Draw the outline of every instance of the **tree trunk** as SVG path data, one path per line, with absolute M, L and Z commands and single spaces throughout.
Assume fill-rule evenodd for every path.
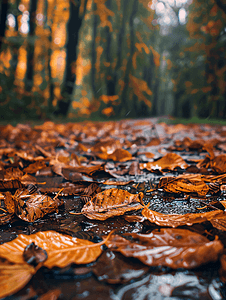
M 9 3 L 8 0 L 2 0 L 0 15 L 0 25 L 1 23 L 0 30 L 0 51 L 1 51 L 3 40 L 5 36 L 6 23 L 7 17 L 7 12 L 9 7 Z

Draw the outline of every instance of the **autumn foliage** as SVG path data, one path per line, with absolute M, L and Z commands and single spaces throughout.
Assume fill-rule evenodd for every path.
M 148 119 L 143 120 L 100 123 L 80 123 L 56 124 L 49 122 L 34 127 L 19 124 L 15 127 L 9 125 L 1 127 L 0 202 L 0 277 L 1 297 L 14 294 L 25 287 L 33 276 L 46 268 L 53 274 L 58 268 L 62 274 L 71 267 L 74 274 L 96 274 L 100 286 L 102 281 L 122 285 L 149 272 L 148 267 L 195 270 L 204 265 L 214 263 L 218 264 L 220 280 L 225 283 L 225 266 L 226 202 L 224 197 L 226 189 L 225 154 L 225 133 L 221 127 L 205 125 L 155 125 Z M 29 228 L 30 232 L 24 232 L 25 228 Z M 181 138 L 186 132 L 187 138 Z
M 226 13 L 223 1 L 209 0 L 181 1 L 131 0 L 129 5 L 124 1 L 98 0 L 87 0 L 75 1 L 71 0 L 25 1 L 8 0 L 3 2 L 0 6 L 4 26 L 0 33 L 0 74 L 1 82 L 0 91 L 1 107 L 4 112 L 0 118 L 41 118 L 66 115 L 71 118 L 95 116 L 99 118 L 148 116 L 169 114 L 179 117 L 190 117 L 194 116 L 222 118 L 226 117 L 225 94 L 225 33 Z

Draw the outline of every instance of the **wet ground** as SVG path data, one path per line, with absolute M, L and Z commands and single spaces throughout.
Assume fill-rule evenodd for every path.
M 14 295 L 3 298 L 8 300 L 61 299 L 87 300 L 92 299 L 133 300 L 169 300 L 188 299 L 217 300 L 226 299 L 226 287 L 219 277 L 218 271 L 220 264 L 219 262 L 208 264 L 193 270 L 175 270 L 165 267 L 150 267 L 146 266 L 136 259 L 126 258 L 119 253 L 113 252 L 106 249 L 96 262 L 86 265 L 74 265 L 61 269 L 56 267 L 52 270 L 41 268 L 24 288 Z M 110 218 L 104 221 L 91 220 L 82 215 L 74 215 L 69 212 L 80 212 L 83 205 L 79 195 L 60 196 L 64 201 L 64 205 L 60 207 L 58 213 L 52 213 L 32 223 L 25 222 L 16 217 L 13 218 L 11 223 L 0 227 L 0 244 L 4 243 L 14 239 L 20 234 L 31 234 L 39 231 L 54 230 L 71 236 L 90 240 L 94 242 L 100 242 L 102 236 L 107 234 L 113 229 L 120 235 L 127 232 L 148 233 L 158 226 L 147 221 L 141 222 L 137 221 L 129 222 L 125 216 Z M 144 192 L 144 204 L 150 203 L 149 209 L 168 214 L 175 213 L 183 214 L 201 212 L 196 209 L 202 206 L 200 198 L 192 194 L 189 198 L 184 194 L 170 194 L 156 188 L 161 177 L 181 174 L 185 172 L 177 167 L 174 171 L 161 173 L 142 170 L 141 174 L 129 175 L 130 174 L 120 175 L 114 178 L 105 174 L 97 174 L 94 179 L 98 182 L 102 190 L 114 187 L 125 189 L 131 193 Z M 156 119 L 151 119 L 144 123 L 131 121 L 132 131 L 127 127 L 128 140 L 133 143 L 128 149 L 139 162 L 146 162 L 155 160 L 170 151 L 168 147 L 174 147 L 177 140 L 182 141 L 186 136 L 194 140 L 202 138 L 209 140 L 213 138 L 218 138 L 222 141 L 216 149 L 217 153 L 225 153 L 221 145 L 225 143 L 221 133 L 224 128 L 201 125 L 198 130 L 188 126 L 177 131 L 175 127 L 167 132 L 166 127 L 157 124 L 153 127 L 147 126 L 148 122 L 155 124 Z M 217 234 L 222 242 L 226 247 L 226 233 L 212 227 L 209 222 L 192 225 L 189 229 L 207 236 L 211 241 Z M 184 149 L 173 149 L 173 153 L 179 153 L 188 164 L 197 159 L 205 158 L 208 153 L 200 148 L 194 150 Z M 50 177 L 42 175 L 36 176 L 38 182 L 46 182 L 45 186 L 40 184 L 41 191 L 45 191 L 49 188 L 61 186 L 66 179 L 56 174 Z M 214 195 L 207 195 L 204 203 L 211 203 L 215 200 L 225 200 L 226 196 L 222 190 Z M 125 185 L 107 185 L 102 183 L 108 178 L 118 181 L 133 181 Z M 146 146 L 146 143 L 157 137 L 160 141 L 159 145 Z M 153 152 L 153 158 L 149 159 L 144 155 L 136 153 L 140 152 Z M 131 164 L 127 161 L 119 164 L 120 169 L 126 168 Z M 135 213 L 129 213 L 126 215 L 141 215 L 140 210 Z M 201 211 L 203 212 L 211 210 L 209 206 Z M 136 127 L 137 133 L 133 132 Z M 88 158 L 90 153 L 86 153 Z

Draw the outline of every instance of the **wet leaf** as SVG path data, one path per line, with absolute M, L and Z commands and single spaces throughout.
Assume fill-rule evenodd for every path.
M 217 240 L 210 242 L 208 239 L 201 235 L 184 229 L 155 229 L 149 234 L 137 234 L 133 233 L 127 235 L 133 238 L 133 242 L 117 235 L 112 236 L 106 244 L 112 251 L 118 251 L 127 257 L 132 257 L 137 258 L 145 264 L 151 266 L 166 266 L 174 269 L 181 268 L 192 269 L 212 261 L 217 261 L 219 256 L 223 250 L 223 246 L 221 242 Z
M 106 153 L 98 154 L 99 159 L 100 158 L 106 160 L 121 161 L 119 162 L 127 161 L 132 159 L 132 155 L 129 151 L 122 149 L 117 149 L 111 154 Z
M 168 153 L 163 157 L 157 160 L 157 161 L 145 163 L 141 163 L 140 166 L 141 169 L 146 169 L 151 172 L 158 171 L 168 170 L 173 171 L 175 168 L 180 167 L 181 169 L 185 169 L 188 165 L 187 164 L 182 158 L 182 157 L 174 153 Z
M 11 295 L 15 293 L 21 289 L 29 282 L 32 277 L 36 272 L 34 268 L 34 267 L 31 266 L 23 262 L 21 264 L 17 264 L 11 263 L 7 261 L 2 261 L 4 260 L 0 259 L 0 298 L 2 298 Z
M 148 219 L 151 223 L 154 223 L 160 226 L 164 226 L 175 227 L 186 225 L 190 226 L 197 223 L 201 223 L 206 221 L 210 221 L 214 227 L 219 229 L 222 230 L 226 230 L 226 227 L 224 226 L 226 219 L 226 212 L 221 210 L 216 210 L 208 212 L 200 213 L 175 214 L 165 214 L 151 210 L 146 205 L 142 211 L 142 215 Z
M 101 245 L 103 245 L 110 236 L 109 236 L 104 240 L 102 242 L 96 243 L 86 240 L 68 236 L 69 235 L 64 235 L 54 231 L 41 231 L 35 234 L 29 235 L 20 234 L 16 239 L 9 242 L 0 245 L 0 256 L 6 259 L 11 262 L 19 264 L 24 264 L 24 258 L 23 254 L 25 248 L 33 242 L 33 243 L 47 252 L 48 257 L 46 261 L 44 261 L 43 265 L 49 268 L 56 266 L 62 268 L 72 263 L 81 264 L 86 264 L 95 261 L 99 257 L 102 252 Z
M 108 218 L 116 216 L 121 215 L 129 211 L 141 209 L 143 207 L 140 203 L 143 197 L 143 193 L 135 194 L 131 194 L 124 190 L 113 188 L 114 189 L 109 189 L 99 193 L 95 196 L 87 203 L 86 203 L 82 209 L 83 214 L 90 219 L 105 220 Z
M 13 198 L 11 193 L 7 191 L 5 194 L 4 199 L 4 201 L 5 207 L 8 213 L 13 214 L 15 211 L 15 202 Z
M 196 175 L 193 175 L 187 174 L 185 175 L 180 175 L 176 177 L 162 177 L 158 185 L 158 188 L 162 188 L 165 192 L 174 193 L 182 193 L 180 192 L 189 193 L 196 193 L 201 197 L 205 196 L 208 192 L 209 188 L 202 179 L 200 174 Z
M 37 161 L 34 163 L 29 165 L 27 168 L 26 168 L 22 170 L 26 173 L 33 174 L 31 173 L 36 173 L 37 171 L 42 169 L 46 167 L 46 165 L 44 161 Z
M 3 190 L 16 189 L 24 187 L 24 185 L 20 182 L 22 181 L 15 179 L 17 180 L 0 180 L 0 190 Z
M 18 189 L 14 195 L 14 197 L 16 205 L 16 210 L 15 212 L 18 217 L 23 220 L 29 222 L 33 222 L 38 219 L 49 213 L 56 212 L 58 211 L 58 207 L 64 203 L 56 197 L 52 198 L 46 195 L 41 194 L 37 192 L 32 192 L 31 190 L 27 189 Z

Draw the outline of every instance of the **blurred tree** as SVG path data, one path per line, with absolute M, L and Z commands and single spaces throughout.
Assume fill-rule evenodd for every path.
M 0 49 L 1 51 L 1 47 L 3 40 L 3 39 L 5 36 L 6 24 L 7 16 L 7 12 L 9 7 L 9 3 L 8 0 L 2 0 L 1 4 L 0 5 Z
M 102 115 L 122 117 L 130 116 L 129 117 L 150 115 L 153 98 L 153 93 L 150 87 L 154 87 L 155 78 L 157 78 L 159 63 L 158 46 L 156 42 L 155 32 L 157 29 L 152 24 L 155 12 L 149 6 L 150 1 L 144 0 L 123 1 L 119 0 L 115 1 L 107 0 L 88 0 L 86 14 L 79 33 L 78 56 L 76 63 L 76 88 L 74 89 L 72 105 L 69 116 L 76 116 L 77 112 L 88 115 L 97 111 Z
M 16 114 L 19 117 L 50 117 L 54 115 L 64 115 L 68 113 L 69 117 L 86 116 L 108 117 L 115 116 L 119 118 L 169 114 L 179 117 L 190 117 L 194 115 L 202 117 L 226 117 L 226 66 L 225 62 L 226 30 L 226 21 L 225 4 L 223 0 L 151 0 L 3 0 L 0 4 L 1 27 L 0 32 L 0 77 L 1 81 L 0 94 L 2 112 L 1 118 L 10 118 Z

